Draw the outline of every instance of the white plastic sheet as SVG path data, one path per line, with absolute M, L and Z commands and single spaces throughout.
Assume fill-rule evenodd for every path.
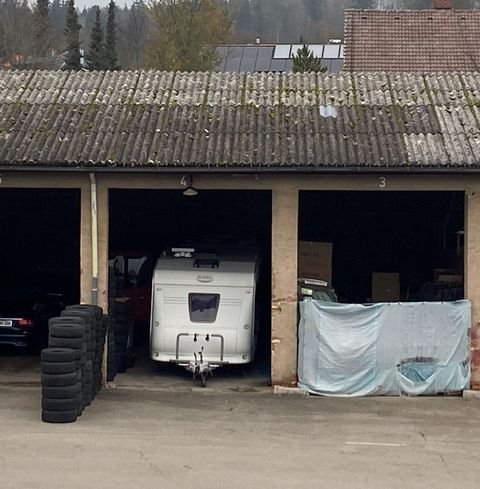
M 469 336 L 471 310 L 470 301 L 413 303 L 382 303 L 369 305 L 345 304 L 308 300 L 300 303 L 299 348 L 298 370 L 299 386 L 315 394 L 338 396 L 397 395 L 416 395 L 455 392 L 468 388 L 470 379 Z

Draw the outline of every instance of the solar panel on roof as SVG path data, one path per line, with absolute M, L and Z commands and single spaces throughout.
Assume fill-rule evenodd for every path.
M 310 44 L 312 45 L 308 45 L 308 47 L 315 57 L 320 58 L 324 57 L 323 56 L 323 54 L 324 46 L 320 44 Z
M 229 57 L 226 59 L 225 66 L 225 71 L 228 72 L 239 72 L 240 68 L 241 58 L 237 57 L 233 58 Z
M 330 72 L 335 73 L 342 71 L 343 67 L 343 59 L 332 59 L 331 62 Z
M 256 59 L 257 57 L 258 51 L 258 47 L 244 47 L 243 52 L 243 58 L 252 58 Z
M 287 60 L 286 59 L 285 68 L 285 72 L 292 72 L 293 70 L 293 60 L 291 59 Z
M 256 57 L 246 57 L 245 55 L 242 59 L 240 67 L 240 71 L 245 72 L 253 72 L 255 71 L 255 67 Z
M 273 59 L 288 59 L 290 56 L 290 51 L 291 45 L 276 45 L 275 47 Z
M 294 44 L 293 46 L 292 44 L 291 55 L 290 57 L 292 57 L 297 54 L 297 51 L 301 49 L 304 46 L 301 44 Z
M 331 45 L 324 45 L 324 49 L 323 56 L 325 58 L 334 59 L 339 57 L 340 46 L 338 45 L 333 45 L 329 44 Z
M 286 61 L 290 61 L 289 60 L 281 59 L 273 59 L 271 63 L 270 70 L 273 71 L 278 71 L 283 72 L 285 71 Z
M 260 47 L 259 46 L 258 51 L 257 59 L 268 59 L 268 60 L 272 59 L 274 50 L 272 47 Z
M 327 72 L 330 72 L 331 70 L 331 64 L 332 60 L 330 59 L 325 59 L 325 58 L 321 60 L 321 65 L 322 67 L 326 67 Z
M 243 47 L 229 47 L 228 50 L 228 58 L 232 59 L 236 58 L 240 58 L 241 59 L 243 55 Z
M 254 71 L 259 72 L 266 72 L 270 71 L 270 67 L 272 59 L 271 56 L 268 58 L 263 58 L 257 57 L 256 63 L 255 66 Z

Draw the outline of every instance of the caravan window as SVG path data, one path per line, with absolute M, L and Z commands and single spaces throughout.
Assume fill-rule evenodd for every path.
M 219 306 L 220 294 L 190 293 L 189 296 L 189 306 L 190 320 L 193 322 L 198 322 L 211 323 L 215 322 Z

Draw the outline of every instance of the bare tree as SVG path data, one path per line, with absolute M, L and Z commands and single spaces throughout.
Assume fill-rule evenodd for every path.
M 130 8 L 125 13 L 124 17 L 119 22 L 119 55 L 122 55 L 123 60 L 126 67 L 138 69 L 143 66 L 143 54 L 149 29 L 149 19 L 146 6 L 143 0 L 135 0 Z
M 151 21 L 151 32 L 145 48 L 146 66 L 164 70 L 201 71 L 213 69 L 218 60 L 217 46 L 226 40 L 230 32 L 232 23 L 216 0 L 161 0 L 151 4 L 149 10 Z
M 14 65 L 16 61 L 20 61 L 29 54 L 32 46 L 33 14 L 30 8 L 27 0 L 0 0 L 0 57 L 10 60 Z

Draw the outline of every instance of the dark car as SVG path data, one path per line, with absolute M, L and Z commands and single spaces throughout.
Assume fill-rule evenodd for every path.
M 35 291 L 17 290 L 6 289 L 8 290 L 0 290 L 0 345 L 10 345 L 38 351 L 46 345 L 48 338 L 48 321 L 51 317 L 58 316 L 64 307 L 64 299 L 62 295 Z

